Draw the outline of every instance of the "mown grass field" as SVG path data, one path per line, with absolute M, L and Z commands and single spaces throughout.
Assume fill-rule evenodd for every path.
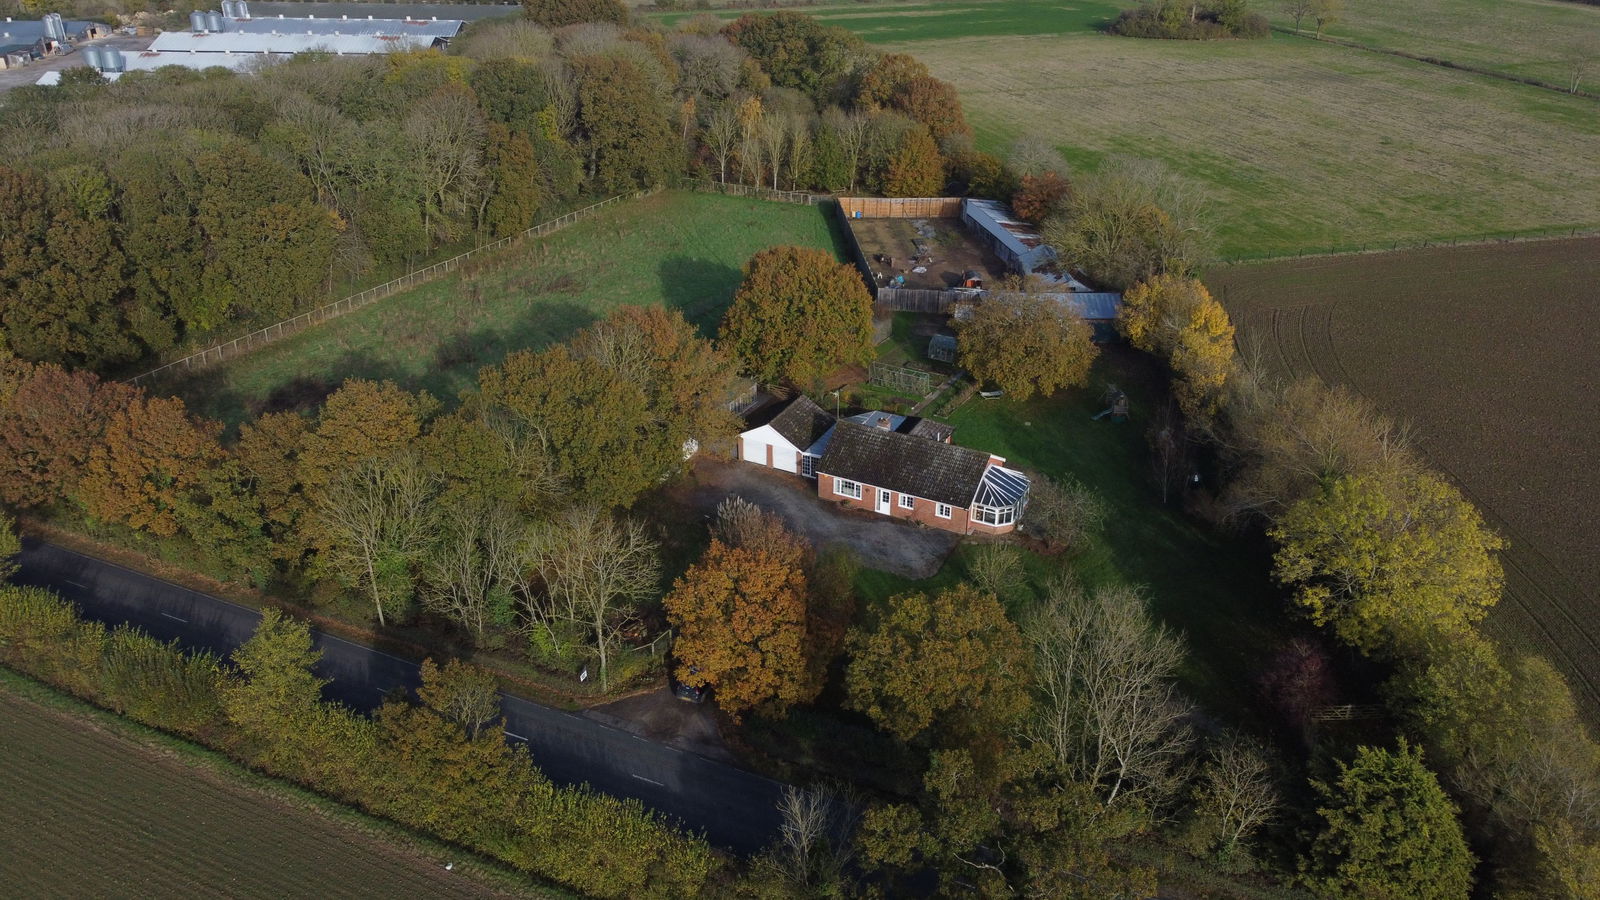
M 1077 171 L 1092 170 L 1108 156 L 1152 157 L 1195 183 L 1206 194 L 1223 258 L 1282 256 L 1422 241 L 1558 233 L 1600 225 L 1600 103 L 1399 58 L 1280 34 L 1259 41 L 1149 41 L 1108 36 L 1100 30 L 1127 2 L 1029 0 L 959 0 L 804 8 L 806 13 L 853 31 L 882 48 L 912 53 L 957 87 L 982 148 L 1000 152 L 1022 134 L 1039 134 L 1057 143 Z M 1543 0 L 1349 0 L 1344 18 L 1329 34 L 1386 47 L 1560 81 L 1573 54 L 1589 53 L 1600 71 L 1600 47 L 1582 48 L 1600 36 L 1600 8 Z M 1280 25 L 1287 22 L 1275 2 L 1257 5 Z M 730 18 L 747 10 L 718 11 Z M 689 14 L 660 15 L 669 22 Z
M 1512 646 L 1543 652 L 1565 670 L 1596 716 L 1600 714 L 1600 515 L 1600 406 L 1594 353 L 1600 346 L 1600 238 L 1413 251 L 1230 267 L 1214 272 L 1205 279 L 1233 316 L 1245 356 L 1284 376 L 1311 375 L 1353 388 L 1411 427 L 1422 452 L 1461 486 L 1506 540 L 1507 597 L 1491 615 L 1491 629 Z
M 443 868 L 444 862 L 308 807 L 252 787 L 248 773 L 197 765 L 173 752 L 134 737 L 116 720 L 105 722 L 23 698 L 44 691 L 8 674 L 0 683 L 0 792 L 6 813 L 0 820 L 0 892 L 11 897 L 260 897 L 357 896 L 477 897 L 498 895 L 482 883 Z
M 1587 64 L 1588 74 L 1585 80 L 1592 91 L 1600 76 L 1600 7 L 1558 0 L 1408 0 L 1402 3 L 1389 0 L 1345 0 L 1339 19 L 1324 31 L 1327 36 L 1519 76 L 1533 77 L 1561 85 L 1569 84 L 1575 61 Z M 1279 4 L 1257 4 L 1256 8 L 1276 25 L 1293 28 L 1293 19 Z M 1303 30 L 1314 31 L 1314 21 L 1308 18 L 1300 23 Z
M 1284 255 L 1429 239 L 1453 239 L 1600 226 L 1600 103 L 1388 56 L 1285 36 L 1250 42 L 1144 41 L 1091 34 L 930 41 L 903 46 L 957 86 L 982 146 L 998 150 L 1025 132 L 1050 136 L 1076 167 L 1090 170 L 1110 155 L 1158 159 L 1203 190 L 1223 258 Z
M 712 334 L 741 278 L 741 267 L 754 252 L 780 243 L 815 246 L 842 253 L 833 216 L 824 208 L 685 192 L 667 192 L 617 206 L 544 239 L 506 252 L 474 274 L 458 273 L 316 327 L 173 385 L 193 411 L 235 425 L 264 410 L 301 407 L 318 402 L 347 378 L 392 379 L 410 389 L 424 389 L 448 401 L 473 384 L 481 367 L 499 362 L 512 350 L 541 347 L 562 340 L 622 304 L 662 304 L 679 310 L 706 333 Z

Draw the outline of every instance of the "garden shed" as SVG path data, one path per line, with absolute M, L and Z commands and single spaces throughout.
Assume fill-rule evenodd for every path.
M 991 200 L 968 198 L 963 201 L 961 218 L 964 224 L 988 243 L 995 254 L 1018 274 L 1029 274 L 1055 263 L 1057 253 L 1046 244 L 1035 226 L 1016 217 L 1008 205 Z

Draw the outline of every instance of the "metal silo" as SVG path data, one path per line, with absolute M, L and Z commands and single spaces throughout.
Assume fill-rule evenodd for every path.
M 209 30 L 215 32 L 223 32 L 223 23 L 221 15 L 216 12 L 210 12 L 206 14 L 206 21 Z
M 190 23 L 191 31 L 195 33 L 203 33 L 207 31 L 207 24 L 205 14 L 199 11 L 193 11 L 190 15 Z
M 85 48 L 82 52 L 84 61 L 86 65 L 97 70 L 101 69 L 102 65 L 101 49 L 91 46 Z

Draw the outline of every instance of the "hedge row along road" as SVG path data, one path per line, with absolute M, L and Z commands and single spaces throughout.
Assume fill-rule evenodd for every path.
M 548 708 L 518 697 L 501 694 L 507 740 L 526 742 L 536 765 L 551 779 L 562 784 L 586 783 L 607 794 L 634 799 L 705 834 L 712 844 L 740 853 L 754 853 L 770 843 L 778 831 L 777 803 L 782 787 L 776 782 L 728 765 L 659 744 L 572 713 Z M 85 617 L 110 625 L 127 623 L 163 640 L 177 639 L 183 647 L 227 654 L 250 637 L 261 618 L 256 611 L 50 544 L 25 540 L 16 583 L 52 589 L 79 607 Z M 419 664 L 313 630 L 316 647 L 323 655 L 316 673 L 332 680 L 325 690 L 326 697 L 362 711 L 372 711 L 396 687 L 412 691 L 420 684 Z

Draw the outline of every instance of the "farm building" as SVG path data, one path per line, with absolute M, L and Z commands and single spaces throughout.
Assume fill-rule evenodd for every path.
M 958 533 L 1006 533 L 1013 530 L 1025 506 L 1030 482 L 1022 473 L 1003 467 L 1004 459 L 988 453 L 893 430 L 887 424 L 871 425 L 842 420 L 834 429 L 823 455 L 816 465 L 819 498 Z
M 1004 533 L 1013 529 L 1026 501 L 1029 483 L 1025 475 L 1003 467 L 1004 458 L 952 444 L 953 429 L 946 424 L 873 410 L 839 420 L 802 395 L 768 413 L 740 436 L 740 459 L 816 480 L 820 498 L 959 533 Z
M 1055 250 L 1045 243 L 1035 226 L 1017 218 L 1006 204 L 991 200 L 969 198 L 962 201 L 961 220 L 975 234 L 980 236 L 1006 265 L 1019 274 L 1029 274 L 1049 268 L 1056 260 Z
M 66 20 L 56 13 L 49 13 L 36 20 L 16 20 L 8 16 L 0 26 L 0 68 L 13 68 L 43 57 L 57 55 L 68 51 L 73 42 L 95 39 L 110 34 L 110 26 L 97 22 L 82 20 Z

